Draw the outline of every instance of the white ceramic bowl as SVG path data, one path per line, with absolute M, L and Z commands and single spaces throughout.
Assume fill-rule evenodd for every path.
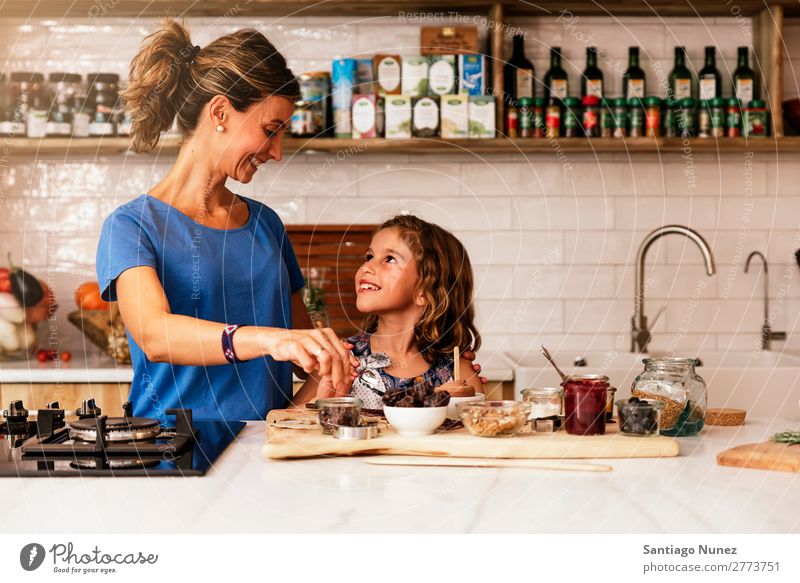
M 401 436 L 421 436 L 433 434 L 436 429 L 444 422 L 447 416 L 448 406 L 436 407 L 395 407 L 385 406 L 383 410 L 387 420 Z
M 451 397 L 449 403 L 447 413 L 447 419 L 454 420 L 460 420 L 461 418 L 459 413 L 456 408 L 457 403 L 485 401 L 485 394 L 477 393 L 473 396 L 469 397 Z

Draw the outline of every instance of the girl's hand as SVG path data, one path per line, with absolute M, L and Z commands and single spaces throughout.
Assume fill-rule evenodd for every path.
M 459 382 L 451 381 L 435 388 L 433 392 L 438 392 L 447 391 L 451 397 L 470 397 L 475 396 L 475 392 L 474 388 L 465 382 Z
M 485 377 L 480 375 L 482 368 L 480 364 L 474 362 L 476 355 L 473 351 L 469 350 L 461 353 L 461 357 L 466 360 L 470 361 L 472 364 L 472 368 L 475 373 L 478 373 L 481 384 L 487 384 L 489 380 Z
M 306 330 L 278 330 L 269 332 L 263 343 L 267 354 L 280 361 L 290 361 L 309 373 L 316 370 L 321 377 L 329 377 L 331 385 L 339 392 L 348 392 L 351 384 L 356 375 L 355 367 L 359 363 L 350 352 L 352 345 L 342 342 L 331 328 Z
M 315 399 L 321 399 L 350 396 L 350 386 L 344 391 L 338 391 L 333 384 L 331 377 L 327 376 L 320 378 L 319 383 L 315 397 Z

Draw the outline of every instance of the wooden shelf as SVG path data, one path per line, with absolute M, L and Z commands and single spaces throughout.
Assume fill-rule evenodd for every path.
M 374 154 L 436 154 L 473 155 L 497 154 L 552 155 L 559 149 L 566 153 L 600 153 L 645 154 L 682 153 L 687 145 L 679 138 L 644 138 L 610 139 L 560 138 L 557 143 L 544 139 L 520 139 L 512 140 L 504 138 L 468 140 L 444 140 L 436 138 L 394 139 L 369 139 L 365 140 L 324 138 L 311 139 L 287 138 L 283 141 L 285 156 L 297 153 L 318 153 L 339 155 L 349 158 Z M 9 156 L 95 157 L 125 154 L 129 148 L 129 140 L 125 138 L 99 138 L 77 139 L 55 138 L 36 139 L 14 138 L 8 144 Z M 723 138 L 719 140 L 695 138 L 688 141 L 691 152 L 721 154 L 748 152 L 800 152 L 800 137 L 769 138 L 763 139 Z M 178 150 L 178 139 L 166 138 L 155 152 L 143 155 L 173 156 Z
M 577 15 L 652 16 L 732 16 L 732 5 L 724 0 L 619 0 L 611 2 L 601 2 L 594 0 L 538 0 L 534 2 L 519 0 L 502 0 L 495 2 L 484 0 L 251 0 L 237 3 L 226 0 L 52 0 L 33 2 L 29 0 L 6 0 L 0 4 L 0 17 L 44 17 L 51 18 L 74 17 L 152 17 L 175 16 L 360 16 L 396 16 L 401 12 L 432 12 L 487 13 L 493 4 L 502 4 L 506 16 L 532 16 L 557 15 L 564 9 Z M 735 5 L 738 14 L 750 16 L 766 8 L 764 0 L 738 0 Z M 770 6 L 797 6 L 796 2 L 789 0 L 770 1 Z

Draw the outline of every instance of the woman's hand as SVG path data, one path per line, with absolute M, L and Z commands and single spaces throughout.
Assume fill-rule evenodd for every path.
M 481 384 L 487 384 L 489 380 L 485 377 L 480 375 L 482 368 L 480 364 L 474 362 L 476 355 L 473 351 L 469 350 L 461 353 L 461 357 L 466 360 L 470 361 L 472 368 L 475 373 L 478 373 Z
M 265 348 L 265 352 L 277 360 L 292 362 L 308 373 L 316 370 L 320 377 L 328 377 L 331 385 L 338 392 L 347 393 L 356 375 L 355 369 L 359 362 L 350 353 L 352 345 L 342 342 L 331 328 L 306 330 L 272 330 L 265 333 L 262 342 Z
M 438 392 L 447 391 L 451 397 L 471 397 L 476 395 L 474 388 L 465 382 L 459 382 L 451 381 L 435 388 L 433 392 Z

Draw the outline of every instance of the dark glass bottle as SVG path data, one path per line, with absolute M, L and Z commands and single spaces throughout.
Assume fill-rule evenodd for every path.
M 513 36 L 513 50 L 511 58 L 504 66 L 504 90 L 510 106 L 517 107 L 517 103 L 520 98 L 531 98 L 535 95 L 534 72 L 534 66 L 532 62 L 526 58 L 524 47 L 524 37 L 520 35 Z
M 701 101 L 706 100 L 710 100 L 718 97 L 722 97 L 721 86 L 721 76 L 716 67 L 715 60 L 715 47 L 711 46 L 705 48 L 705 64 L 699 73 L 699 98 Z
M 597 65 L 597 55 L 598 57 L 597 47 L 588 47 L 586 52 L 587 56 L 587 64 L 581 79 L 581 98 L 589 95 L 595 96 L 601 100 L 603 96 L 603 73 Z
M 758 89 L 756 85 L 757 81 L 753 71 L 749 66 L 749 47 L 739 47 L 737 67 L 733 76 L 733 89 L 734 97 L 738 99 L 745 104 L 749 104 L 751 101 L 759 99 Z
M 544 84 L 545 98 L 547 103 L 551 97 L 559 100 L 563 100 L 569 95 L 568 84 L 568 77 L 566 72 L 561 66 L 561 60 L 560 47 L 553 47 L 551 50 L 551 65 L 545 76 Z
M 669 75 L 669 97 L 675 100 L 681 100 L 692 96 L 692 76 L 691 72 L 686 65 L 686 60 L 685 47 L 679 46 L 675 48 L 675 60 L 674 67 Z
M 644 98 L 646 93 L 646 83 L 645 74 L 639 65 L 639 47 L 629 47 L 629 65 L 623 76 L 623 91 L 625 99 L 638 98 Z

